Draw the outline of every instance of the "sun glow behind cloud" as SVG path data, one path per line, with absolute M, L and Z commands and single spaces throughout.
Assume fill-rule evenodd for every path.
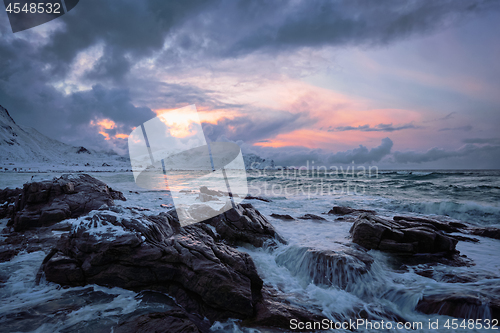
M 90 125 L 98 129 L 98 133 L 102 135 L 104 139 L 108 141 L 112 139 L 126 139 L 128 138 L 128 134 L 120 133 L 113 134 L 109 133 L 108 132 L 117 128 L 117 124 L 112 120 L 107 118 L 102 118 L 104 119 L 92 120 L 90 121 Z
M 167 125 L 170 135 L 177 138 L 184 138 L 196 134 L 197 126 L 193 126 L 193 124 L 204 123 L 216 124 L 218 120 L 228 116 L 226 110 L 211 110 L 206 107 L 199 107 L 197 113 L 188 112 L 188 113 L 182 111 L 182 109 L 158 109 L 154 111 L 162 122 Z

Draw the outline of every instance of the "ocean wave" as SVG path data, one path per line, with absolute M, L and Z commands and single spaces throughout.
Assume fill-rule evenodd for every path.
M 500 221 L 500 207 L 481 204 L 474 202 L 469 202 L 461 203 L 450 201 L 442 201 L 438 202 L 405 202 L 391 203 L 389 208 L 390 210 L 411 212 L 420 214 L 431 215 L 437 215 L 448 216 L 466 222 L 477 224 L 498 224 Z

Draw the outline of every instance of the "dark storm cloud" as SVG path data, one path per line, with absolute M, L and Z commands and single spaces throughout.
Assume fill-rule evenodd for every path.
M 468 131 L 472 130 L 473 127 L 470 125 L 464 125 L 466 126 L 452 127 L 442 128 L 438 130 L 440 131 Z
M 391 122 L 391 124 L 379 124 L 373 127 L 369 125 L 357 126 L 358 127 L 348 126 L 344 126 L 332 128 L 327 129 L 330 132 L 354 131 L 373 132 L 390 132 L 408 129 L 416 129 L 420 127 L 410 123 L 402 125 L 397 126 L 393 126 Z
M 76 10 L 72 11 L 61 18 L 65 25 L 64 29 L 56 31 L 51 37 L 50 42 L 41 49 L 41 56 L 45 62 L 52 64 L 55 73 L 64 74 L 69 65 L 79 52 L 99 43 L 105 44 L 104 53 L 93 72 L 89 73 L 90 78 L 104 78 L 121 79 L 134 62 L 144 57 L 150 56 L 153 52 L 162 48 L 165 38 L 173 28 L 191 16 L 195 15 L 206 6 L 213 3 L 202 1 L 164 1 L 160 0 L 138 1 L 133 0 L 107 1 L 90 0 L 81 2 Z
M 253 143 L 269 137 L 273 137 L 281 133 L 285 133 L 314 124 L 317 120 L 310 117 L 308 113 L 304 112 L 298 113 L 292 113 L 284 111 L 278 111 L 266 112 L 261 110 L 257 115 L 238 117 L 232 119 L 226 118 L 218 120 L 216 124 L 204 123 L 202 124 L 206 136 L 212 141 L 216 141 L 223 137 L 233 141 L 241 140 L 249 143 Z
M 394 152 L 393 155 L 396 163 L 423 163 L 452 158 L 461 158 L 465 157 L 482 159 L 483 158 L 488 158 L 495 162 L 498 167 L 500 159 L 500 145 L 484 145 L 480 146 L 472 144 L 468 144 L 456 150 L 448 150 L 436 147 L 424 152 L 417 152 L 413 151 L 405 152 Z
M 328 157 L 327 161 L 330 163 L 336 163 L 347 164 L 352 162 L 357 163 L 364 163 L 377 162 L 389 154 L 390 154 L 393 144 L 392 140 L 388 138 L 384 138 L 379 146 L 368 150 L 368 148 L 362 145 L 357 148 L 344 152 L 339 152 L 332 155 Z
M 394 0 L 381 2 L 359 1 L 328 1 L 322 0 L 286 2 L 250 1 L 167 1 L 157 0 L 137 1 L 133 0 L 111 1 L 88 0 L 80 3 L 76 9 L 58 19 L 66 25 L 50 36 L 50 42 L 40 49 L 38 57 L 52 68 L 52 74 L 64 75 L 71 63 L 79 52 L 99 43 L 104 44 L 104 52 L 95 69 L 89 73 L 89 78 L 100 78 L 121 79 L 135 62 L 163 48 L 165 40 L 168 36 L 172 42 L 164 54 L 171 61 L 177 61 L 181 58 L 189 59 L 198 54 L 225 56 L 234 56 L 262 49 L 280 51 L 307 46 L 342 45 L 366 43 L 371 44 L 381 44 L 439 27 L 459 16 L 498 7 L 497 3 L 486 0 L 454 1 L 417 1 L 403 2 Z
M 166 106 L 170 108 L 181 107 L 192 104 L 199 106 L 208 107 L 212 109 L 232 109 L 243 108 L 245 105 L 224 103 L 211 96 L 212 91 L 199 88 L 192 85 L 167 83 L 159 81 L 145 80 L 140 79 L 134 82 L 134 88 L 132 92 L 132 97 L 138 104 L 147 105 L 153 109 L 160 109 Z
M 42 26 L 17 34 L 12 34 L 5 14 L 0 23 L 0 103 L 10 110 L 13 117 L 19 123 L 36 127 L 43 133 L 63 141 L 87 143 L 95 129 L 89 125 L 91 119 L 108 116 L 124 131 L 152 117 L 151 108 L 172 107 L 194 103 L 222 108 L 231 107 L 208 96 L 209 92 L 192 86 L 140 81 L 130 75 L 132 69 L 138 62 L 155 54 L 161 54 L 155 65 L 178 71 L 196 66 L 210 67 L 213 61 L 260 51 L 270 53 L 285 52 L 304 47 L 310 47 L 369 44 L 382 44 L 436 28 L 458 17 L 498 7 L 498 3 L 484 0 L 456 1 L 386 1 L 382 2 L 338 1 L 304 1 L 282 2 L 260 1 L 194 1 L 134 0 L 110 1 L 85 0 L 80 2 L 75 9 L 50 23 L 56 29 L 43 31 Z M 313 123 L 301 115 L 297 120 L 289 115 L 281 115 L 283 123 L 276 119 L 258 120 L 254 118 L 225 120 L 215 126 L 213 135 L 226 135 L 230 138 L 241 138 L 252 142 Z M 102 54 L 93 68 L 85 73 L 79 83 L 92 89 L 67 94 L 55 88 L 55 84 L 65 80 L 78 54 L 97 46 L 102 46 Z M 231 131 L 228 126 L 236 127 L 240 132 Z
M 241 2 L 231 7 L 238 9 L 232 12 L 233 21 L 229 20 L 222 22 L 220 29 L 225 28 L 224 23 L 242 22 L 236 28 L 236 40 L 228 50 L 229 54 L 239 54 L 253 51 L 257 49 L 274 49 L 310 46 L 340 45 L 365 43 L 370 44 L 384 44 L 417 33 L 425 32 L 444 25 L 446 21 L 452 20 L 459 16 L 490 9 L 494 7 L 498 8 L 498 3 L 489 0 L 469 1 L 400 1 L 396 0 L 380 1 L 333 1 L 312 0 L 308 1 L 290 2 L 284 7 L 282 2 L 261 2 L 257 6 L 253 1 Z M 250 23 L 254 23 L 256 28 L 250 29 L 241 26 Z M 252 19 L 261 21 L 258 26 Z

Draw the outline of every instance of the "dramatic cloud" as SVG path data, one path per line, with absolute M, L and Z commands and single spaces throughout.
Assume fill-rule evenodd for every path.
M 310 117 L 308 113 L 292 113 L 284 111 L 266 111 L 261 110 L 252 116 L 238 117 L 231 119 L 225 118 L 218 120 L 216 124 L 203 123 L 205 135 L 212 141 L 218 141 L 222 137 L 235 141 L 241 140 L 250 143 L 261 141 L 267 138 L 271 138 L 280 133 L 285 133 L 314 124 L 317 120 Z
M 327 131 L 333 132 L 352 131 L 375 132 L 390 132 L 402 130 L 407 129 L 416 129 L 420 127 L 410 123 L 410 124 L 401 125 L 397 126 L 393 126 L 391 122 L 391 124 L 379 124 L 371 128 L 370 125 L 357 126 L 357 127 L 350 126 L 346 126 L 331 128 Z
M 359 164 L 374 162 L 377 162 L 389 154 L 390 154 L 393 144 L 392 140 L 388 138 L 383 138 L 380 146 L 368 150 L 368 148 L 362 145 L 355 149 L 344 152 L 339 152 L 328 157 L 328 163 L 337 163 L 346 164 L 352 162 Z
M 370 142 L 377 142 L 387 133 L 393 133 L 395 142 L 405 145 L 415 141 L 411 133 L 434 131 L 436 141 L 460 131 L 482 130 L 484 136 L 493 134 L 479 124 L 458 127 L 454 124 L 420 127 L 427 120 L 458 120 L 457 124 L 468 124 L 460 108 L 437 103 L 435 90 L 415 93 L 422 106 L 404 105 L 406 98 L 390 99 L 399 93 L 398 89 L 410 73 L 404 71 L 383 94 L 367 89 L 368 81 L 353 82 L 359 95 L 349 95 L 330 87 L 309 83 L 308 91 L 287 89 L 285 83 L 316 73 L 330 71 L 337 51 L 353 48 L 360 49 L 358 61 L 363 80 L 372 74 L 379 83 L 380 67 L 362 52 L 366 49 L 375 49 L 418 36 L 426 36 L 489 14 L 500 8 L 500 2 L 485 0 L 404 1 L 392 0 L 381 2 L 338 0 L 302 0 L 286 2 L 217 0 L 203 1 L 124 0 L 119 2 L 84 0 L 69 13 L 49 23 L 12 35 L 5 13 L 0 25 L 0 104 L 6 107 L 18 123 L 36 128 L 44 134 L 68 143 L 96 148 L 126 151 L 126 136 L 132 128 L 153 117 L 158 109 L 172 109 L 192 104 L 207 112 L 219 112 L 218 120 L 203 123 L 209 139 L 245 142 L 247 147 L 285 162 L 317 159 L 332 163 L 367 163 L 381 161 L 391 155 L 392 141 L 386 137 L 380 146 L 369 149 Z M 485 91 L 484 85 L 474 80 L 464 80 L 463 92 Z M 488 115 L 498 108 L 496 103 L 480 107 Z M 419 82 L 434 82 L 424 73 L 418 73 Z M 343 152 L 335 152 L 333 142 L 341 140 Z M 385 112 L 383 108 L 408 110 L 403 114 Z M 320 88 L 329 98 L 316 98 Z M 411 160 L 410 156 L 398 155 L 400 161 Z M 431 59 L 421 50 L 413 53 Z M 489 71 L 485 77 L 495 77 L 495 71 Z M 291 147 L 271 148 L 275 145 L 295 145 Z M 357 117 L 366 120 L 361 127 Z M 255 147 L 266 142 L 270 147 Z M 421 116 L 437 110 L 434 115 Z M 341 104 L 344 113 L 336 109 Z M 420 69 L 426 67 L 416 62 Z M 295 147 L 301 145 L 313 148 Z

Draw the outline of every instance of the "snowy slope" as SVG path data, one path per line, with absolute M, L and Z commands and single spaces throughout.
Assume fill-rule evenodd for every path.
M 9 165 L 11 170 L 14 167 L 22 167 L 34 170 L 44 170 L 50 167 L 51 170 L 72 170 L 72 167 L 85 167 L 89 168 L 106 166 L 107 165 L 115 167 L 129 167 L 128 161 L 122 157 L 108 153 L 97 152 L 81 147 L 77 147 L 71 146 L 50 138 L 44 135 L 32 128 L 17 125 L 11 117 L 6 109 L 0 106 L 0 165 L 4 167 Z

